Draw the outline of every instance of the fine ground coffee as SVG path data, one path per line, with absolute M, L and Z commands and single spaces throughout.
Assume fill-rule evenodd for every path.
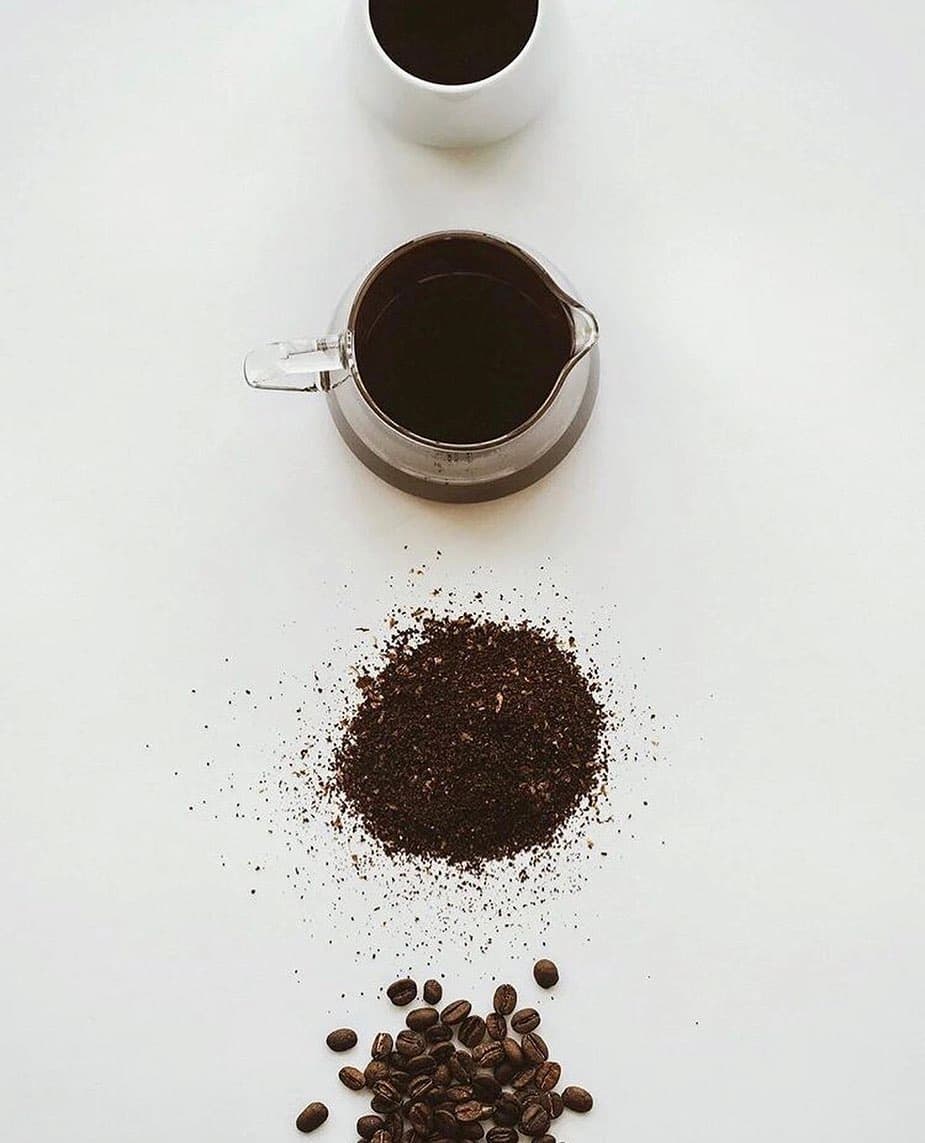
M 453 85 L 473 83 L 487 78 L 504 69 L 521 53 L 533 33 L 538 13 L 538 0 L 370 0 L 369 8 L 372 27 L 383 50 L 404 70 L 421 79 L 440 84 Z
M 574 333 L 566 311 L 535 270 L 502 245 L 459 236 L 410 249 L 382 271 L 361 301 L 356 320 L 356 358 L 363 384 L 378 408 L 400 427 L 430 441 L 466 446 L 496 439 L 522 426 L 543 406 L 572 356 Z
M 399 633 L 388 650 L 386 665 L 375 677 L 368 675 L 358 680 L 363 697 L 336 752 L 334 776 L 341 802 L 389 852 L 440 859 L 469 868 L 552 843 L 561 827 L 598 793 L 607 770 L 602 745 L 606 717 L 596 695 L 596 684 L 585 677 L 573 653 L 541 628 L 463 617 L 424 617 L 419 628 Z

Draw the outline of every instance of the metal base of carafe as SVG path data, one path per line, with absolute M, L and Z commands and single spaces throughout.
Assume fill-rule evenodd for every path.
M 344 441 L 361 462 L 383 480 L 407 493 L 431 500 L 458 503 L 483 502 L 501 498 L 526 488 L 544 477 L 564 459 L 580 438 L 589 420 L 594 407 L 599 386 L 599 351 L 596 346 L 591 353 L 589 378 L 585 394 L 577 414 L 568 429 L 545 454 L 519 472 L 491 481 L 476 483 L 453 483 L 412 477 L 386 463 L 359 438 L 344 418 L 336 401 L 329 396 L 328 405 L 333 419 Z

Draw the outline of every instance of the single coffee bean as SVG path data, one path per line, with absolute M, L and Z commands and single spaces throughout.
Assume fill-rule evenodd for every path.
M 417 1077 L 427 1075 L 433 1075 L 437 1069 L 438 1065 L 438 1061 L 434 1054 L 422 1054 L 412 1057 L 407 1060 L 406 1068 L 409 1076 Z
M 338 1053 L 350 1050 L 357 1045 L 357 1036 L 356 1032 L 348 1028 L 340 1028 L 329 1033 L 326 1038 L 326 1043 L 329 1049 Z
M 424 1074 L 412 1074 L 407 1091 L 407 1095 L 413 1102 L 424 1098 L 434 1088 L 434 1080 L 432 1075 Z
M 546 1134 L 550 1125 L 550 1118 L 547 1112 L 541 1106 L 531 1105 L 524 1109 L 520 1123 L 520 1127 L 523 1133 L 532 1137 L 538 1137 Z
M 449 1066 L 452 1074 L 460 1083 L 468 1083 L 478 1071 L 478 1066 L 473 1058 L 468 1052 L 458 1050 L 449 1062 Z
M 434 1115 L 433 1108 L 425 1102 L 416 1102 L 410 1108 L 407 1113 L 408 1120 L 414 1130 L 420 1135 L 426 1138 L 433 1131 Z
M 521 1041 L 521 1046 L 524 1056 L 530 1063 L 537 1064 L 544 1062 L 548 1059 L 548 1048 L 542 1037 L 537 1032 L 531 1032 L 524 1036 Z
M 489 1037 L 494 1040 L 501 1041 L 507 1036 L 507 1022 L 505 1017 L 495 1012 L 491 1012 L 485 1019 L 486 1031 Z
M 506 1059 L 494 1068 L 494 1077 L 500 1085 L 507 1085 L 514 1077 L 516 1070 L 512 1064 Z
M 555 986 L 559 981 L 559 974 L 557 966 L 551 960 L 545 959 L 541 959 L 536 962 L 533 972 L 535 979 L 538 985 L 544 989 L 549 989 Z
M 296 1122 L 296 1126 L 299 1132 L 304 1133 L 312 1132 L 322 1125 L 327 1119 L 329 1114 L 327 1107 L 322 1102 L 312 1102 L 298 1115 Z
M 393 1112 L 394 1108 L 388 1101 L 382 1100 L 378 1095 L 373 1095 L 370 1101 L 371 1110 L 375 1113 L 384 1117 L 389 1115 Z
M 423 1035 L 411 1030 L 404 1030 L 398 1034 L 395 1043 L 395 1048 L 399 1055 L 407 1059 L 422 1054 L 425 1049 L 425 1041 Z
M 360 1137 L 364 1139 L 371 1139 L 375 1132 L 385 1127 L 383 1118 L 377 1115 L 366 1115 L 359 1118 L 356 1125 L 357 1132 Z
M 558 1063 L 550 1061 L 545 1061 L 537 1067 L 535 1078 L 535 1082 L 538 1088 L 544 1092 L 549 1092 L 558 1084 L 561 1077 L 561 1068 Z
M 388 1058 L 393 1050 L 394 1044 L 392 1036 L 386 1032 L 381 1032 L 374 1038 L 371 1050 L 372 1060 L 384 1060 Z
M 434 1073 L 434 1078 L 435 1086 L 445 1088 L 451 1084 L 453 1079 L 451 1069 L 447 1063 L 440 1063 L 437 1067 Z
M 523 1068 L 525 1065 L 525 1054 L 520 1044 L 512 1038 L 508 1037 L 502 1043 L 504 1054 L 508 1061 L 516 1068 Z
M 502 1093 L 502 1086 L 493 1075 L 477 1074 L 472 1080 L 472 1089 L 476 1097 L 486 1103 L 495 1103 L 500 1097 Z
M 522 1035 L 533 1031 L 540 1025 L 541 1021 L 540 1015 L 535 1009 L 529 1008 L 525 1008 L 515 1013 L 510 1020 L 511 1027 L 514 1032 Z
M 462 1123 L 473 1122 L 481 1118 L 483 1114 L 483 1104 L 477 1100 L 471 1100 L 457 1105 L 455 1109 L 455 1115 L 458 1121 Z
M 589 1092 L 582 1088 L 577 1086 L 568 1086 L 562 1093 L 562 1099 L 565 1107 L 573 1111 L 580 1113 L 585 1113 L 591 1110 L 593 1106 L 593 1099 Z
M 377 1080 L 387 1079 L 391 1070 L 385 1060 L 373 1059 L 366 1067 L 364 1071 L 365 1080 L 368 1087 L 372 1088 Z
M 450 1139 L 455 1138 L 458 1134 L 459 1127 L 458 1122 L 452 1110 L 448 1110 L 443 1108 L 438 1108 L 434 1114 L 434 1132 L 439 1135 Z
M 447 1006 L 441 1013 L 441 1019 L 444 1024 L 452 1026 L 459 1024 L 468 1017 L 471 1011 L 471 1003 L 466 1000 L 458 1000 Z
M 515 1090 L 520 1091 L 525 1089 L 534 1083 L 536 1068 L 531 1067 L 518 1072 L 512 1080 L 512 1086 Z
M 486 1033 L 486 1023 L 480 1016 L 472 1015 L 464 1020 L 459 1027 L 458 1036 L 461 1043 L 470 1048 L 474 1047 L 484 1040 Z
M 396 1070 L 401 1071 L 406 1070 L 407 1060 L 402 1054 L 397 1051 L 393 1051 L 385 1061 L 394 1072 Z
M 429 1049 L 429 1055 L 438 1065 L 447 1063 L 453 1056 L 456 1050 L 452 1043 L 447 1042 L 433 1045 Z
M 495 1041 L 485 1041 L 475 1047 L 472 1051 L 473 1058 L 481 1068 L 488 1069 L 496 1067 L 505 1057 L 505 1050 L 503 1045 Z
M 561 1095 L 555 1091 L 550 1091 L 551 1119 L 557 1119 L 563 1114 L 564 1104 Z
M 387 988 L 387 995 L 390 1000 L 395 1006 L 402 1007 L 406 1006 L 412 1002 L 417 996 L 417 984 L 412 980 L 408 978 L 396 981 Z
M 371 1143 L 393 1143 L 392 1137 L 386 1130 L 378 1130 L 372 1138 Z
M 338 1077 L 343 1085 L 349 1089 L 355 1091 L 362 1090 L 365 1086 L 366 1082 L 364 1073 L 355 1067 L 344 1067 L 339 1070 Z
M 511 1127 L 496 1126 L 488 1131 L 486 1138 L 488 1143 L 518 1143 L 519 1135 L 517 1131 Z
M 472 1100 L 475 1095 L 471 1086 L 463 1084 L 456 1084 L 446 1088 L 446 1098 L 449 1102 L 457 1104 L 467 1102 Z
M 493 1006 L 496 1013 L 502 1016 L 508 1016 L 515 1011 L 517 1000 L 517 993 L 515 988 L 509 984 L 502 984 L 495 990 Z
M 416 1008 L 407 1014 L 406 1023 L 409 1029 L 422 1033 L 437 1024 L 439 1020 L 439 1014 L 435 1008 L 431 1007 Z
M 503 1127 L 513 1127 L 518 1123 L 522 1112 L 521 1103 L 512 1095 L 506 1092 L 495 1103 L 492 1117 L 497 1125 Z
M 434 1044 L 451 1041 L 454 1034 L 452 1029 L 444 1023 L 437 1023 L 426 1030 L 424 1034 L 428 1043 Z
M 401 1094 L 394 1084 L 387 1080 L 380 1080 L 373 1087 L 374 1094 L 381 1104 L 386 1107 L 388 1112 L 396 1110 L 400 1105 L 402 1101 Z
M 459 1126 L 459 1137 L 464 1140 L 471 1141 L 481 1140 L 485 1134 L 485 1130 L 481 1123 L 477 1121 L 476 1122 L 461 1124 Z
M 428 979 L 423 986 L 423 998 L 428 1005 L 434 1005 L 439 1004 L 442 999 L 443 993 L 443 988 L 439 981 L 432 979 Z

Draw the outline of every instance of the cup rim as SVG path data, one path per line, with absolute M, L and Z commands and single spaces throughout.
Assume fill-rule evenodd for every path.
M 572 369 L 587 351 L 576 354 L 574 344 L 574 321 L 570 309 L 581 305 L 565 292 L 536 258 L 517 244 L 484 231 L 454 229 L 424 234 L 399 245 L 383 257 L 366 276 L 354 296 L 347 322 L 350 349 L 349 374 L 361 396 L 373 414 L 406 439 L 438 451 L 465 454 L 487 451 L 509 442 L 526 433 L 547 413 L 559 395 Z M 355 355 L 356 322 L 362 302 L 373 283 L 386 268 L 411 248 L 433 241 L 454 238 L 475 239 L 499 246 L 511 252 L 528 264 L 568 312 L 568 319 L 573 328 L 573 353 L 562 369 L 547 397 L 528 419 L 507 433 L 489 440 L 470 443 L 441 442 L 418 434 L 395 420 L 378 405 L 363 381 Z
M 546 0 L 537 0 L 537 15 L 529 37 L 515 57 L 503 68 L 482 79 L 464 84 L 445 84 L 423 79 L 402 67 L 386 52 L 379 40 L 372 23 L 369 0 L 361 0 L 364 8 L 364 22 L 366 31 L 374 50 L 394 73 L 420 90 L 435 93 L 470 94 L 494 85 L 520 65 L 527 53 L 531 50 L 540 30 L 541 24 L 545 17 Z

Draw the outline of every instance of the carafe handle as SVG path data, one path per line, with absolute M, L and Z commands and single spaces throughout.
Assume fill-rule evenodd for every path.
M 349 331 L 342 334 L 313 339 L 296 339 L 273 343 L 251 351 L 244 360 L 244 376 L 248 385 L 256 389 L 303 392 L 328 391 L 341 382 L 332 382 L 331 373 L 350 369 L 351 336 Z

